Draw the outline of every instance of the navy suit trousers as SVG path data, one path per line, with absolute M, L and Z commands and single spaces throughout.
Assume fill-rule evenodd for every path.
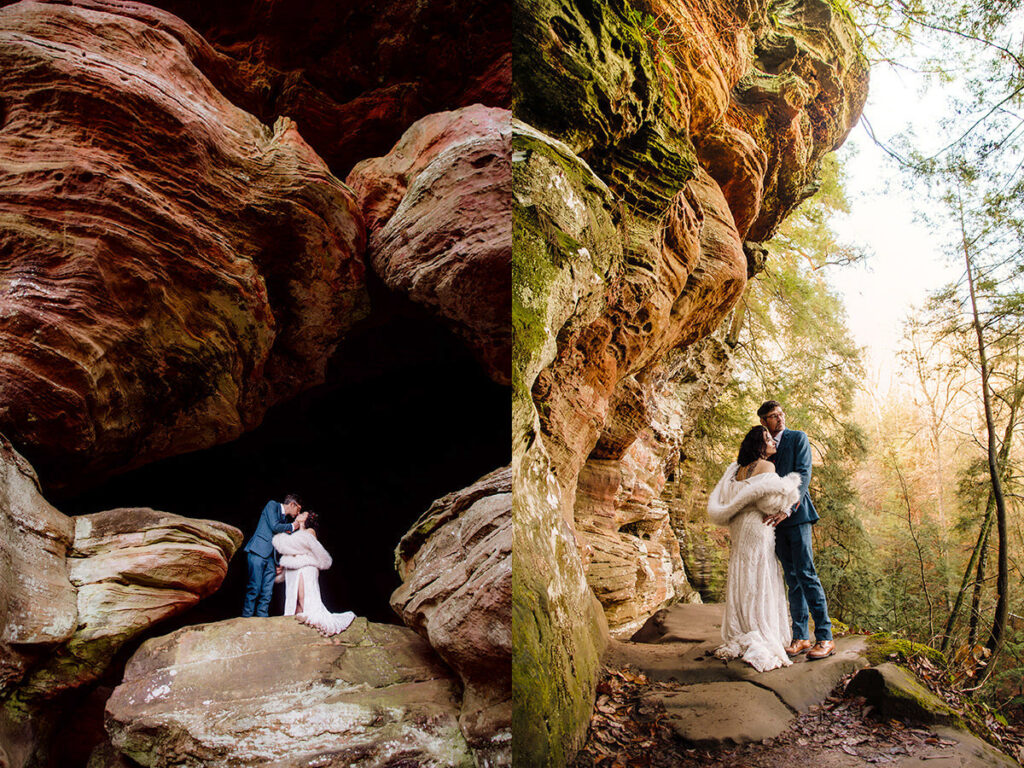
M 262 557 L 252 552 L 248 552 L 248 582 L 242 616 L 247 617 L 257 616 L 264 617 L 269 616 L 269 609 L 276 573 L 276 565 L 274 556 Z
M 832 640 L 831 623 L 828 614 L 825 594 L 814 566 L 812 547 L 812 523 L 804 523 L 796 525 L 776 528 L 776 554 L 782 565 L 788 589 L 789 604 L 792 621 L 793 640 L 808 638 L 808 613 L 814 620 L 816 641 Z

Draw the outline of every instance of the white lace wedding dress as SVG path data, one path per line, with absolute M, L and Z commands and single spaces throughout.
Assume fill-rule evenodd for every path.
M 717 657 L 725 659 L 741 658 L 761 672 L 792 664 L 784 648 L 792 641 L 791 624 L 781 567 L 775 555 L 775 528 L 764 523 L 765 516 L 788 510 L 799 500 L 800 476 L 796 473 L 781 477 L 774 473 L 759 474 L 744 480 L 736 480 L 738 464 L 732 463 L 709 497 L 708 510 L 711 521 L 730 528 L 731 551 L 728 569 L 726 605 L 722 627 L 723 644 L 714 652 Z
M 346 630 L 355 618 L 354 612 L 332 613 L 327 610 L 322 601 L 319 586 L 319 571 L 329 569 L 333 560 L 312 532 L 301 529 L 290 534 L 286 533 L 275 534 L 272 541 L 275 548 L 281 555 L 280 564 L 284 569 L 283 579 L 286 587 L 284 615 L 295 615 L 297 619 L 315 628 L 328 637 Z M 296 615 L 298 586 L 300 578 L 303 583 L 303 613 Z M 277 582 L 283 580 L 279 575 Z

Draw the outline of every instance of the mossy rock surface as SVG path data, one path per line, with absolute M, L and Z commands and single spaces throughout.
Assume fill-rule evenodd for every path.
M 944 654 L 929 646 L 911 641 L 892 634 L 883 632 L 870 635 L 867 639 L 867 657 L 870 664 L 877 665 L 889 662 L 902 663 L 913 657 L 923 657 L 936 666 L 945 667 L 948 663 Z
M 926 724 L 944 724 L 967 730 L 967 726 L 961 717 L 937 696 L 926 688 L 913 673 L 893 663 L 885 663 L 864 669 L 857 673 L 847 686 L 846 693 L 850 696 L 863 696 L 876 707 L 884 718 L 898 718 Z

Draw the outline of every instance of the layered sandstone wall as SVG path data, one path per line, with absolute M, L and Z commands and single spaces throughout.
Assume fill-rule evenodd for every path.
M 513 41 L 514 153 L 515 199 L 513 325 L 513 465 L 516 475 L 515 562 L 528 564 L 514 591 L 516 678 L 533 686 L 516 702 L 526 713 L 516 724 L 516 738 L 536 764 L 563 764 L 584 733 L 605 619 L 613 635 L 629 636 L 658 608 L 679 597 L 685 577 L 667 506 L 658 501 L 685 435 L 728 378 L 729 348 L 721 327 L 764 258 L 763 243 L 792 209 L 813 192 L 820 159 L 844 141 L 866 99 L 867 70 L 852 20 L 828 0 L 728 3 L 669 0 L 553 3 L 546 0 L 519 0 L 515 6 L 522 33 Z M 601 619 L 591 615 L 594 594 L 601 600 Z

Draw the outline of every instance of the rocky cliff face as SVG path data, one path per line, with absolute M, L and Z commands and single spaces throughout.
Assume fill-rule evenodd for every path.
M 365 231 L 354 199 L 286 118 L 265 126 L 214 89 L 191 55 L 203 43 L 194 32 L 106 9 L 20 3 L 0 10 L 0 90 L 4 106 L 4 129 L 0 138 L 0 282 L 4 311 L 0 317 L 0 429 L 24 451 L 51 485 L 79 481 L 235 438 L 260 422 L 268 407 L 322 380 L 328 357 L 348 327 L 366 314 L 363 259 Z
M 70 696 L 96 682 L 112 664 L 120 648 L 157 622 L 180 613 L 217 589 L 226 575 L 228 561 L 241 544 L 241 531 L 221 523 L 191 519 L 147 509 L 119 509 L 77 518 L 66 517 L 42 499 L 34 472 L 6 441 L 0 438 L 0 557 L 4 602 L 0 617 L 0 703 L 0 755 L 8 766 L 45 762 L 57 713 Z
M 684 575 L 665 505 L 658 501 L 684 435 L 726 378 L 729 354 L 719 329 L 765 256 L 757 244 L 766 240 L 794 206 L 814 192 L 818 161 L 845 139 L 866 98 L 867 70 L 851 20 L 827 0 L 741 3 L 520 1 L 515 7 L 523 30 L 514 43 L 514 163 L 515 194 L 513 467 L 516 474 L 515 694 L 525 714 L 515 723 L 517 744 L 536 763 L 563 764 L 580 741 L 592 695 L 602 624 L 591 612 L 595 593 L 612 634 L 628 636 L 660 606 L 675 598 Z

